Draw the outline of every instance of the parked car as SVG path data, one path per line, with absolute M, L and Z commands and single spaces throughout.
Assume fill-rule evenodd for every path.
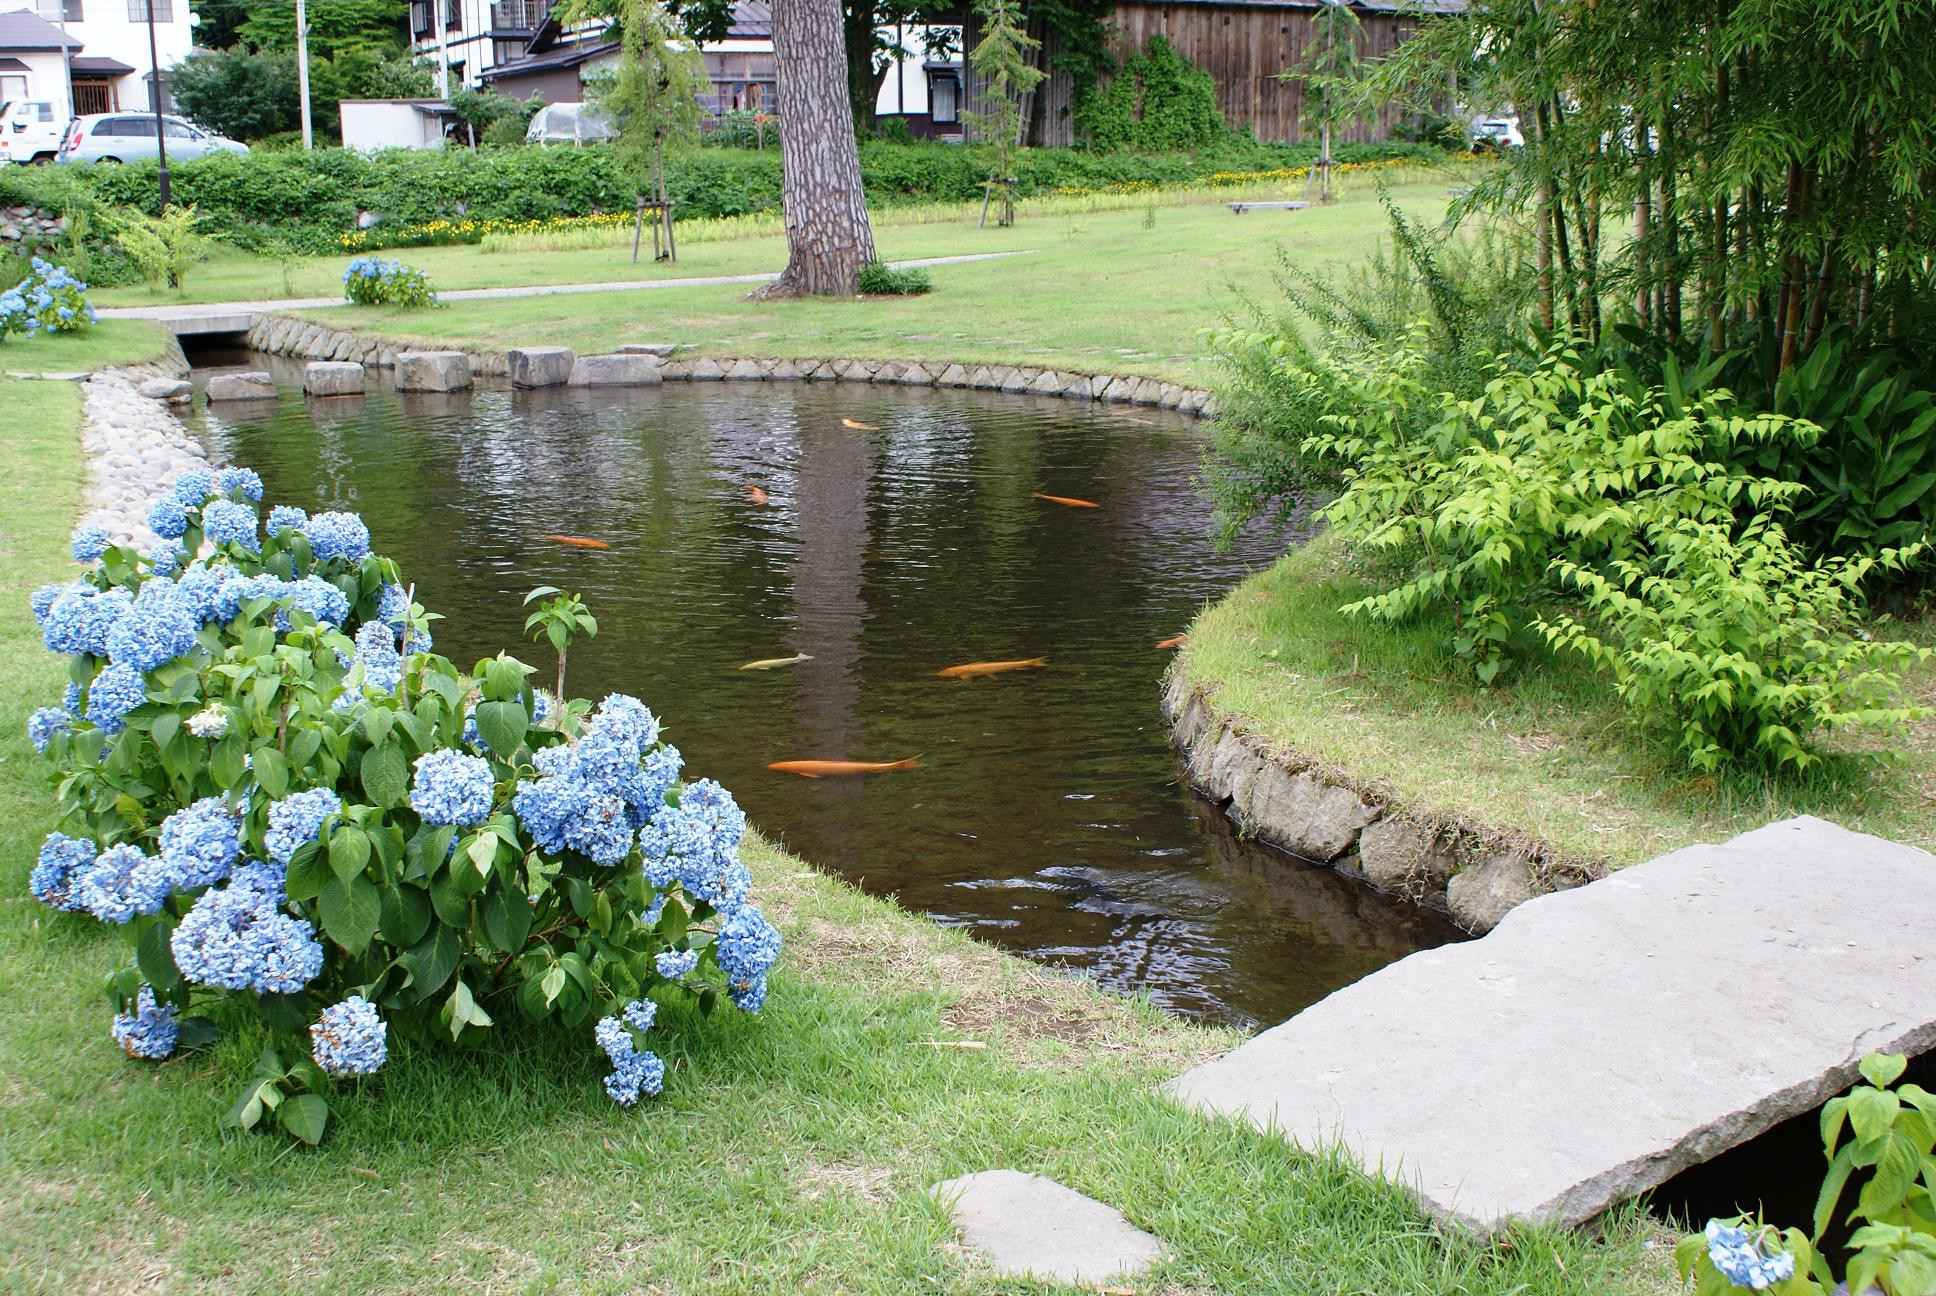
M 63 135 L 63 111 L 55 101 L 21 99 L 0 104 L 0 165 L 11 163 L 43 163 L 52 161 L 58 152 Z
M 118 163 L 159 156 L 156 115 L 149 113 L 91 114 L 74 119 L 69 125 L 56 160 L 62 163 Z M 203 130 L 179 117 L 163 115 L 161 119 L 169 158 L 187 160 L 219 152 L 248 152 L 247 145 Z
M 1524 148 L 1525 141 L 1517 118 L 1483 118 L 1475 122 L 1470 133 L 1470 147 L 1473 152 L 1491 152 L 1509 148 Z

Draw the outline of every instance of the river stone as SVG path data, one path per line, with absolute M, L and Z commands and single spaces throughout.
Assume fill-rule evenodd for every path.
M 662 343 L 636 343 L 622 345 L 616 348 L 617 354 L 635 354 L 656 356 L 661 359 L 669 359 L 678 348 L 678 344 Z
M 985 1258 L 996 1277 L 1035 1279 L 1090 1286 L 1135 1276 L 1163 1258 L 1163 1247 L 1155 1237 L 1133 1226 L 1119 1211 L 1044 1177 L 1007 1169 L 978 1172 L 934 1185 L 929 1195 L 949 1209 L 965 1244 Z
M 969 385 L 969 375 L 967 369 L 958 362 L 947 366 L 942 372 L 937 380 L 938 385 L 949 387 L 963 387 Z
M 1436 831 L 1398 815 L 1389 815 L 1365 826 L 1359 836 L 1360 869 L 1371 884 L 1387 891 L 1414 896 L 1443 897 L 1447 884 L 1460 860 Z
M 1340 1142 L 1359 1164 L 1413 1192 L 1432 1215 L 1488 1234 L 1519 1220 L 1579 1225 L 1846 1089 L 1861 1058 L 1874 1050 L 1918 1055 L 1936 1046 L 1936 958 L 1929 957 L 1927 933 L 1936 922 L 1936 856 L 1804 816 L 1766 826 L 1720 845 L 1691 846 L 1580 887 L 1521 903 L 1485 938 L 1414 954 L 1342 990 L 1168 1086 L 1189 1107 L 1241 1117 L 1310 1150 Z
M 1510 850 L 1492 853 L 1472 862 L 1451 877 L 1447 885 L 1447 903 L 1454 920 L 1470 931 L 1482 933 L 1492 930 L 1512 909 L 1539 893 L 1540 888 L 1533 872 L 1531 859 L 1523 852 Z
M 1065 398 L 1085 401 L 1093 399 L 1093 380 L 1085 375 L 1070 375 L 1065 382 L 1060 393 Z
M 314 361 L 305 366 L 302 382 L 303 389 L 308 395 L 320 397 L 359 395 L 365 391 L 365 372 L 361 363 Z
M 790 359 L 780 359 L 773 362 L 768 374 L 769 380 L 780 381 L 788 381 L 797 380 L 802 377 L 800 366 Z
M 470 358 L 467 353 L 459 351 L 407 351 L 397 353 L 395 386 L 400 391 L 423 391 L 434 392 L 463 390 L 473 386 Z
M 645 354 L 580 355 L 572 367 L 569 383 L 573 387 L 632 387 L 658 385 L 662 383 L 661 363 L 657 357 Z
M 724 370 L 715 360 L 703 357 L 690 361 L 688 368 L 688 379 L 695 381 L 717 381 L 723 378 Z
M 724 377 L 730 380 L 761 380 L 767 377 L 766 372 L 762 370 L 758 362 L 751 359 L 742 358 L 734 361 L 726 371 Z
M 1243 798 L 1233 798 L 1232 806 L 1245 829 L 1256 837 L 1308 860 L 1328 864 L 1354 847 L 1360 830 L 1378 816 L 1381 808 L 1367 803 L 1357 792 L 1331 784 L 1310 770 L 1291 772 L 1270 761 L 1245 788 Z
M 139 388 L 140 395 L 147 399 L 175 403 L 188 402 L 192 397 L 192 384 L 185 380 L 164 378 L 155 378 L 142 383 Z
M 574 356 L 570 348 L 559 346 L 510 348 L 506 352 L 507 375 L 513 387 L 534 389 L 564 385 L 572 375 Z
M 266 372 L 253 371 L 241 373 L 220 375 L 210 378 L 206 384 L 205 395 L 211 401 L 274 399 L 277 393 L 273 378 Z

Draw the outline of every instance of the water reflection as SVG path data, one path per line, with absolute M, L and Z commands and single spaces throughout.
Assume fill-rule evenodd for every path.
M 1275 1021 L 1402 953 L 1451 938 L 1451 929 L 1321 871 L 1262 853 L 1182 793 L 1155 707 L 1156 684 L 1169 656 L 1150 647 L 1282 546 L 1261 533 L 1220 556 L 1203 541 L 1207 511 L 1192 482 L 1201 447 L 1184 421 L 1146 412 L 1133 421 L 1053 400 L 847 385 L 726 383 L 590 392 L 393 393 L 310 402 L 288 391 L 274 407 L 205 416 L 202 429 L 224 455 L 262 471 L 274 502 L 357 507 L 439 612 L 439 647 L 464 665 L 522 639 L 522 593 L 540 583 L 581 591 L 599 617 L 600 633 L 572 653 L 574 692 L 633 691 L 660 712 L 693 773 L 725 781 L 760 826 L 818 865 L 1033 957 L 1088 970 L 1110 988 L 1144 990 L 1173 1010 L 1243 1024 Z M 782 758 L 896 759 L 921 753 L 923 769 L 870 778 L 805 780 L 765 769 Z M 950 663 L 1040 656 L 1049 667 L 963 683 L 936 677 Z M 805 652 L 814 660 L 771 672 L 738 671 L 741 662 Z M 609 540 L 610 551 L 573 550 L 539 538 L 556 532 Z M 1043 503 L 1031 491 L 1098 500 L 1094 511 Z M 550 651 L 526 643 L 521 654 L 550 674 Z M 880 426 L 876 433 L 842 428 L 842 416 Z

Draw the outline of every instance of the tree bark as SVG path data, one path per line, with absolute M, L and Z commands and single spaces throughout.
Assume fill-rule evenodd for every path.
M 876 259 L 861 181 L 844 42 L 841 0 L 774 0 L 771 29 L 775 48 L 777 104 L 782 131 L 783 207 L 790 260 L 779 279 L 752 294 L 753 299 L 855 295 L 859 269 Z

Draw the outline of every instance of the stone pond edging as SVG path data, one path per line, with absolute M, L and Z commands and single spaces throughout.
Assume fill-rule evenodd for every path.
M 838 381 L 983 390 L 1148 406 L 1202 416 L 1214 412 L 1211 393 L 1147 377 L 1098 374 L 1024 366 L 844 359 L 674 358 L 658 359 L 655 381 Z M 299 359 L 358 362 L 370 367 L 395 368 L 399 354 L 424 349 L 422 344 L 370 337 L 292 317 L 259 313 L 246 335 L 247 346 L 264 353 Z M 511 377 L 511 364 L 506 352 L 471 352 L 471 372 L 477 376 Z
M 187 363 L 164 361 L 96 371 L 81 383 L 83 399 L 82 439 L 88 478 L 86 510 L 81 523 L 103 526 L 114 542 L 146 551 L 160 542 L 145 520 L 151 503 L 185 470 L 210 468 L 207 452 L 188 432 L 170 406 L 185 403 L 191 387 L 178 376 L 187 372 Z
M 1604 874 L 1604 868 L 1564 857 L 1550 847 L 1517 833 L 1408 812 L 1382 789 L 1360 783 L 1306 754 L 1276 751 L 1217 710 L 1213 692 L 1190 682 L 1179 663 L 1166 677 L 1160 706 L 1193 788 L 1220 804 L 1244 834 L 1305 860 L 1333 867 L 1378 889 L 1448 915 L 1463 928 L 1478 935 L 1492 929 L 1514 906 L 1540 895 L 1577 886 Z

